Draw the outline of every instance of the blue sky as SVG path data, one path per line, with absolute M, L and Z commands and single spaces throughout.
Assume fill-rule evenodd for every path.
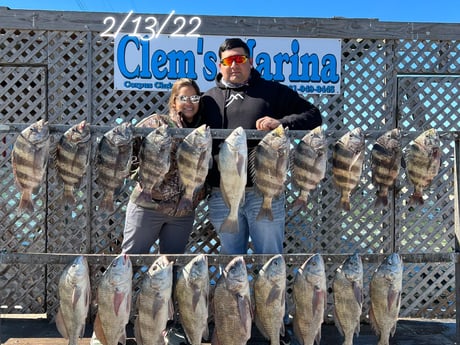
M 304 0 L 252 0 L 248 1 L 196 0 L 96 0 L 0 0 L 0 6 L 5 6 L 14 9 L 23 9 L 72 11 L 107 12 L 117 12 L 126 13 L 132 10 L 135 13 L 166 14 L 174 10 L 177 15 L 213 15 L 238 16 L 289 17 L 327 18 L 335 17 L 356 18 L 373 18 L 382 21 L 411 22 L 460 23 L 460 0 L 454 0 L 439 1 L 433 0 L 387 0 L 383 1 L 355 0 L 318 0 L 314 1 Z

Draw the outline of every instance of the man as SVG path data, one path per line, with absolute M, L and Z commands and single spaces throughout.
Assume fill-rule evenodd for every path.
M 203 118 L 206 124 L 213 128 L 234 129 L 240 126 L 246 129 L 256 129 L 266 131 L 272 130 L 281 125 L 292 130 L 309 130 L 321 125 L 322 119 L 318 109 L 287 86 L 263 79 L 258 71 L 253 68 L 253 59 L 246 43 L 238 38 L 225 39 L 218 52 L 220 60 L 219 67 L 220 71 L 216 78 L 216 86 L 207 91 L 202 98 L 204 111 Z M 264 198 L 253 189 L 251 178 L 248 178 L 244 201 L 239 210 L 239 229 L 237 233 L 219 232 L 221 225 L 229 213 L 229 209 L 225 203 L 219 188 L 220 178 L 216 161 L 208 175 L 208 182 L 213 189 L 209 199 L 209 209 L 210 219 L 220 238 L 222 254 L 246 254 L 250 236 L 256 254 L 279 254 L 283 252 L 285 217 L 284 195 L 272 200 L 273 221 L 266 219 L 256 220 L 257 215 Z M 218 154 L 220 141 L 214 139 L 213 152 L 214 156 Z M 257 145 L 255 141 L 248 141 L 248 150 Z

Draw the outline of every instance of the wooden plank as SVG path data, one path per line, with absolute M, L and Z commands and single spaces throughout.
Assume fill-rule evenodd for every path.
M 460 25 L 447 23 L 382 22 L 377 19 L 335 18 L 326 19 L 318 18 L 227 16 L 212 16 L 200 15 L 203 24 L 199 29 L 199 33 L 203 35 L 246 36 L 305 37 L 344 38 L 404 39 L 457 40 L 460 36 Z M 41 30 L 61 30 L 103 32 L 109 27 L 103 23 L 103 19 L 109 16 L 113 17 L 119 26 L 128 13 L 110 13 L 106 12 L 96 13 L 87 12 L 19 10 L 0 7 L 0 20 L 3 28 Z M 135 13 L 132 17 L 143 15 L 144 17 L 155 16 L 161 24 L 170 14 L 147 14 Z M 130 32 L 134 30 L 134 24 L 128 21 L 123 31 Z M 171 33 L 177 28 L 167 24 L 164 30 L 165 33 Z M 187 21 L 195 15 L 183 15 Z

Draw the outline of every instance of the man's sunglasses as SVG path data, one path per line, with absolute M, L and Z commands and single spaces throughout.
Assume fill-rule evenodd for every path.
M 222 59 L 221 62 L 222 65 L 226 66 L 230 66 L 234 63 L 232 62 L 236 62 L 236 64 L 242 64 L 247 62 L 248 61 L 248 57 L 244 55 L 233 55 L 235 56 L 230 56 Z
M 200 101 L 200 97 L 199 95 L 195 95 L 189 96 L 182 95 L 178 97 L 178 98 L 181 103 L 187 103 L 187 101 L 190 101 L 192 103 L 198 103 Z

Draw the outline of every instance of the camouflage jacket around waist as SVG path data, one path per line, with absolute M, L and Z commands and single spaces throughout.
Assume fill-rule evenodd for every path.
M 184 191 L 181 185 L 176 158 L 177 149 L 182 140 L 181 138 L 174 138 L 171 148 L 170 155 L 170 167 L 162 182 L 152 193 L 152 200 L 149 202 L 138 198 L 142 190 L 141 184 L 137 181 L 129 200 L 139 206 L 157 211 L 170 216 L 186 216 L 192 214 L 195 208 L 204 197 L 204 190 L 199 192 L 194 196 L 193 205 L 193 209 L 178 210 L 177 207 Z M 166 123 L 169 127 L 183 127 L 175 122 L 167 115 L 152 114 L 135 126 L 140 127 L 145 127 L 156 128 Z M 134 155 L 138 155 L 140 144 L 140 139 L 134 145 Z M 139 167 L 134 164 L 132 177 L 137 180 L 137 176 L 136 172 Z

